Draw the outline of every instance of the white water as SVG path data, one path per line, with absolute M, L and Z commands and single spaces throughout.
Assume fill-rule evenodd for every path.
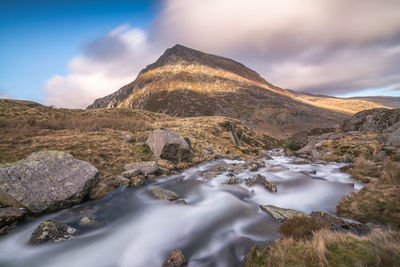
M 355 183 L 355 189 L 361 188 L 362 184 L 352 181 L 348 175 L 338 171 L 344 164 L 333 163 L 296 165 L 290 162 L 300 159 L 276 155 L 270 160 L 265 160 L 267 166 L 255 172 L 244 170 L 236 176 L 241 179 L 251 177 L 258 173 L 266 176 L 267 180 L 278 185 L 278 193 L 273 194 L 260 186 L 248 187 L 243 184 L 233 186 L 224 184 L 229 178 L 226 171 L 212 179 L 200 174 L 215 168 L 219 163 L 241 165 L 243 161 L 221 160 L 206 163 L 187 170 L 181 174 L 158 180 L 154 183 L 138 189 L 119 190 L 99 200 L 91 201 L 21 225 L 0 240 L 0 266 L 36 267 L 110 267 L 161 266 L 171 250 L 178 248 L 183 251 L 190 266 L 241 266 L 246 253 L 254 243 L 269 244 L 279 237 L 278 230 L 279 225 L 271 216 L 260 209 L 259 205 L 270 204 L 286 208 L 292 208 L 308 213 L 317 210 L 323 210 L 333 213 L 340 198 L 354 190 L 347 183 Z M 33 230 L 44 220 L 49 218 L 59 220 L 78 228 L 82 234 L 72 240 L 35 246 L 28 245 L 28 241 Z M 149 189 L 155 185 L 174 190 L 184 198 L 189 205 L 179 205 L 164 201 L 152 199 L 148 193 Z M 80 218 L 88 213 L 102 224 L 93 228 L 78 226 Z M 312 169 L 317 174 L 304 174 L 300 172 Z

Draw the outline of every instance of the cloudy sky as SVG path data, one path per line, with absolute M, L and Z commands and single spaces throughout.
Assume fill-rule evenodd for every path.
M 157 59 L 165 49 L 177 43 L 210 53 L 217 54 L 237 60 L 258 72 L 268 81 L 278 86 L 311 93 L 341 96 L 383 95 L 400 96 L 400 0 L 179 0 L 152 1 L 104 0 L 0 0 L 0 97 L 34 100 L 45 104 L 63 107 L 83 108 L 95 99 L 113 92 L 134 79 L 140 70 Z

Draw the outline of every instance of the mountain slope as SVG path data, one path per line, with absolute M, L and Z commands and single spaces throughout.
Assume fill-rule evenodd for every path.
M 198 116 L 223 116 L 236 118 L 250 126 L 261 129 L 266 132 L 275 136 L 286 136 L 298 131 L 319 127 L 332 127 L 359 110 L 354 111 L 345 107 L 322 104 L 288 90 L 284 90 L 269 83 L 257 73 L 241 64 L 230 59 L 208 54 L 179 45 L 177 45 L 169 49 L 154 63 L 148 66 L 140 72 L 136 80 L 110 95 L 96 100 L 89 108 L 135 108 L 153 111 L 181 117 Z M 371 108 L 384 106 L 365 101 L 370 104 Z

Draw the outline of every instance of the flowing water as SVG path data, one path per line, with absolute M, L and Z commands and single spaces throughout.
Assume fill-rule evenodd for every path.
M 259 205 L 270 204 L 285 208 L 291 208 L 308 213 L 312 211 L 321 210 L 333 213 L 340 198 L 354 190 L 362 188 L 362 184 L 352 181 L 348 175 L 339 171 L 344 164 L 333 163 L 321 164 L 298 164 L 299 158 L 287 157 L 275 152 L 272 160 L 265 160 L 266 166 L 253 173 L 240 167 L 245 162 L 224 159 L 205 163 L 184 171 L 180 174 L 157 180 L 150 184 L 140 188 L 119 189 L 98 200 L 86 202 L 74 207 L 21 224 L 9 234 L 0 240 L 0 266 L 36 267 L 110 267 L 161 266 L 171 250 L 178 248 L 182 250 L 188 262 L 188 266 L 241 266 L 246 253 L 254 243 L 270 244 L 279 237 L 278 229 L 279 225 L 270 215 L 260 209 Z M 34 246 L 28 244 L 31 233 L 45 219 L 57 219 L 79 229 L 80 235 L 71 240 Z M 237 170 L 237 177 L 242 180 L 260 173 L 277 186 L 278 192 L 274 194 L 259 186 L 248 187 L 244 185 L 226 185 L 228 172 L 216 172 L 216 166 L 224 165 Z M 153 199 L 148 192 L 155 185 L 175 191 L 189 204 L 184 205 Z M 94 218 L 95 222 L 90 225 L 79 225 L 79 220 L 84 216 Z M 315 170 L 316 174 L 304 173 L 308 170 Z M 347 183 L 355 183 L 355 188 L 350 187 Z

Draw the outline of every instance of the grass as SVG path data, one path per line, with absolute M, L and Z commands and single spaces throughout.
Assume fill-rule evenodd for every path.
M 400 230 L 400 163 L 391 161 L 389 158 L 384 163 L 382 174 L 380 177 L 366 186 L 358 192 L 354 192 L 342 199 L 337 206 L 338 215 L 345 217 L 353 218 L 362 222 L 372 222 L 382 224 Z
M 370 235 L 361 237 L 350 234 L 345 234 L 326 230 L 322 230 L 315 233 L 312 239 L 299 241 L 292 238 L 284 238 L 276 241 L 274 245 L 260 248 L 256 245 L 251 249 L 246 258 L 245 267 L 266 266 L 341 266 L 398 266 L 400 259 L 400 232 L 390 232 L 374 231 Z
M 288 238 L 292 238 L 296 240 L 305 240 L 309 239 L 313 236 L 315 232 L 323 228 L 323 225 L 319 223 L 315 220 L 311 218 L 302 216 L 303 217 L 294 217 L 287 220 L 283 223 L 280 226 L 279 231 L 283 236 Z

